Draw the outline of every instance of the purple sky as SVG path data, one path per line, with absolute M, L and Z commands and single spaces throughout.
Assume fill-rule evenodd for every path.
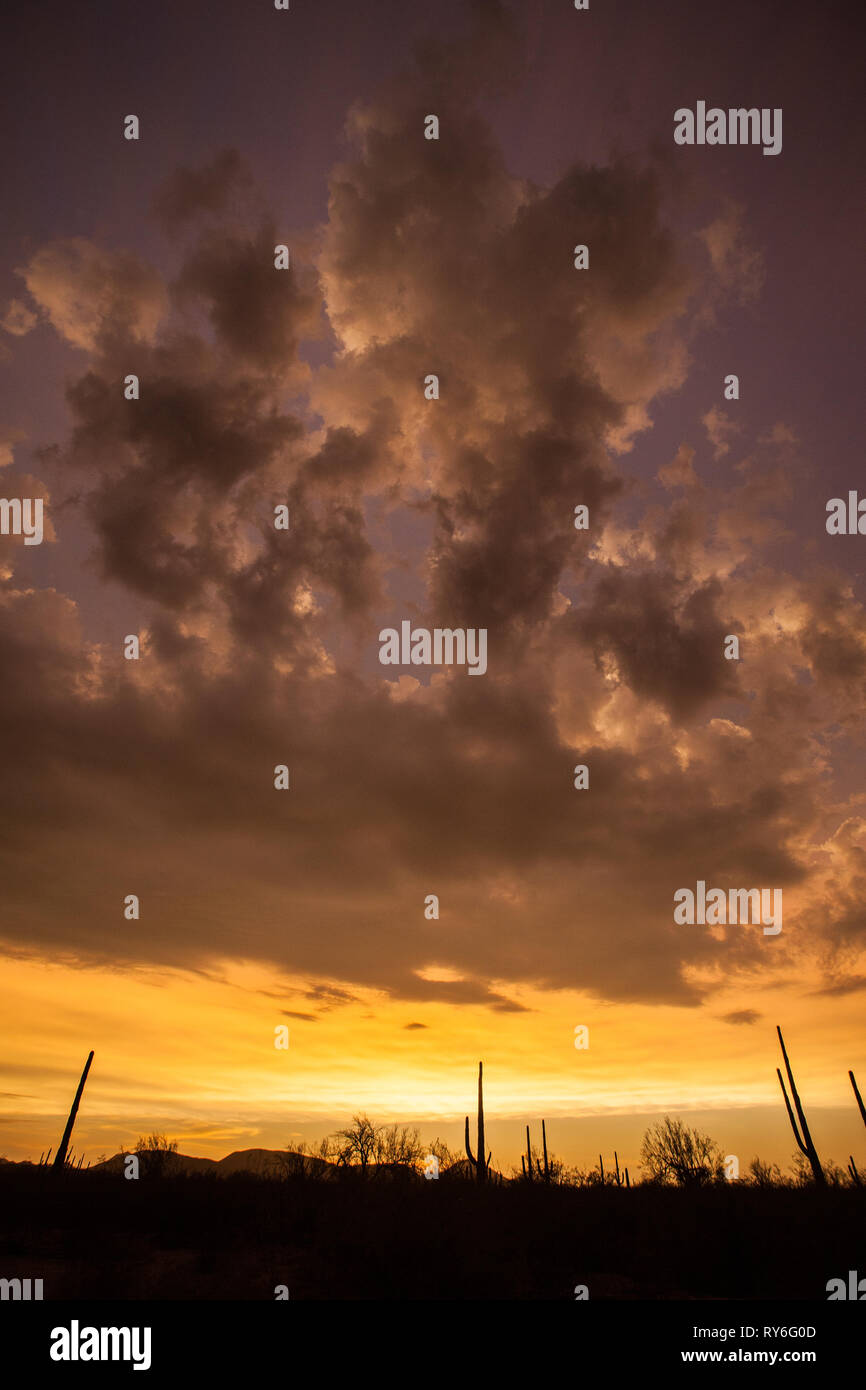
M 686 190 L 680 228 L 724 198 L 742 204 L 749 244 L 763 255 L 765 278 L 758 303 L 723 311 L 711 331 L 702 334 L 685 388 L 653 404 L 654 429 L 625 460 L 626 470 L 647 479 L 678 446 L 683 421 L 705 414 L 725 372 L 741 375 L 739 415 L 747 432 L 778 418 L 794 423 L 801 445 L 797 506 L 819 517 L 826 498 L 856 486 L 860 465 L 864 205 L 861 174 L 866 151 L 857 80 L 862 19 L 853 5 L 790 4 L 598 3 L 582 14 L 563 0 L 536 0 L 521 7 L 525 72 L 484 106 L 512 172 L 542 184 L 555 180 L 572 161 L 604 161 L 613 150 L 644 157 L 653 147 Z M 40 244 L 62 233 L 132 250 L 170 271 L 174 249 L 151 217 L 151 193 L 178 165 L 201 166 L 226 146 L 240 149 L 290 242 L 326 216 L 328 174 L 345 149 L 343 127 L 347 110 L 405 64 L 419 35 L 453 36 L 467 19 L 465 3 L 440 3 L 433 12 L 388 0 L 371 5 L 294 3 L 288 14 L 273 14 L 267 5 L 192 2 L 152 5 L 121 20 L 115 5 L 14 5 L 8 43 L 11 137 L 4 144 L 4 186 L 9 190 L 0 237 L 0 294 L 10 298 L 21 289 L 14 272 Z M 58 440 L 67 424 L 61 384 L 79 359 L 45 327 L 17 345 L 0 378 L 8 427 L 25 431 L 33 447 Z M 782 156 L 765 158 L 758 148 L 674 148 L 673 110 L 700 99 L 712 104 L 784 108 Z M 853 579 L 863 580 L 857 542 L 827 538 L 817 526 L 808 540 L 792 539 L 793 556 L 805 542 L 836 563 L 847 546 Z M 62 555 L 29 553 L 24 564 L 46 565 L 48 582 L 58 582 L 75 546 Z M 144 134 L 137 145 L 119 139 L 120 119 L 130 111 L 140 115 Z

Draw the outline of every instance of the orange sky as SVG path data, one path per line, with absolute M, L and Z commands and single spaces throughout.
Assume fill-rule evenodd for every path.
M 787 1167 L 794 1146 L 774 1070 L 779 1063 L 773 1019 L 784 1021 L 785 992 L 777 986 L 719 995 L 710 1009 L 604 1005 L 570 992 L 517 991 L 531 1012 L 501 1016 L 493 1031 L 482 1007 L 395 1004 L 373 990 L 315 1023 L 291 1019 L 288 1052 L 273 1047 L 273 1030 L 283 1017 L 259 992 L 274 989 L 274 976 L 253 963 L 214 962 L 214 979 L 178 972 L 75 969 L 43 961 L 6 958 L 3 963 L 2 1009 L 12 1040 L 8 1047 L 0 1151 L 8 1158 L 34 1158 L 58 1142 L 81 1066 L 91 1046 L 96 1053 L 76 1127 L 74 1148 L 91 1160 L 155 1129 L 177 1139 L 182 1152 L 217 1157 L 240 1147 L 283 1147 L 300 1137 L 312 1140 L 343 1126 L 357 1109 L 380 1121 L 417 1124 L 424 1140 L 439 1136 L 462 1148 L 462 1117 L 468 1107 L 473 1117 L 476 1059 L 483 1055 L 489 1140 L 503 1169 L 518 1164 L 524 1124 L 546 1118 L 551 1147 L 569 1162 L 587 1166 L 614 1146 L 635 1172 L 641 1133 L 656 1112 L 686 1115 L 746 1163 L 756 1154 Z M 846 1068 L 866 1078 L 866 1048 L 852 1044 L 861 1022 L 853 997 L 832 1004 L 800 998 L 796 1028 L 789 1028 L 786 1039 L 810 1125 L 824 1155 L 844 1163 L 864 1142 Z M 738 1006 L 761 1010 L 762 1024 L 732 1028 L 718 1016 Z M 589 1050 L 573 1048 L 575 1023 L 589 1026 Z M 292 981 L 285 980 L 285 1005 L 293 1007 Z

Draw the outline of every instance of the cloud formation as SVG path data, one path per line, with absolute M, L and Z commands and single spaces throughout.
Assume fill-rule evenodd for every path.
M 14 828 L 2 851 L 7 940 L 70 958 L 202 964 L 215 957 L 259 958 L 304 975 L 380 987 L 410 1001 L 484 1002 L 497 1012 L 520 1010 L 519 983 L 584 989 L 612 999 L 694 1003 L 726 977 L 817 950 L 834 979 L 854 977 L 848 953 L 863 933 L 860 800 L 832 791 L 832 761 L 859 732 L 866 647 L 862 613 L 840 575 L 780 567 L 790 490 L 772 452 L 790 437 L 759 439 L 721 485 L 705 459 L 701 420 L 691 422 L 654 488 L 637 493 L 622 464 L 652 427 L 652 406 L 681 388 L 690 368 L 697 307 L 731 291 L 742 228 L 736 217 L 710 225 L 703 262 L 666 225 L 664 172 L 631 160 L 571 168 L 549 188 L 514 178 L 478 108 L 471 72 L 434 44 L 419 55 L 427 87 L 401 80 L 349 117 L 350 156 L 332 173 L 327 223 L 287 272 L 274 269 L 275 228 L 234 152 L 172 176 L 155 198 L 180 262 L 167 271 L 77 237 L 38 249 L 21 274 L 35 308 L 18 307 L 16 324 L 38 313 L 88 360 L 67 389 L 73 427 L 56 454 L 90 538 L 100 582 L 147 606 L 140 662 L 84 635 L 74 596 L 18 581 L 12 549 L 0 599 L 0 751 Z M 376 660 L 378 629 L 406 617 L 427 625 L 487 627 L 490 665 L 483 681 L 459 671 L 386 673 Z M 698 880 L 785 889 L 785 934 L 772 943 L 742 927 L 717 935 L 673 926 L 673 891 Z M 717 406 L 702 421 L 719 460 L 741 441 Z M 340 986 L 312 996 L 310 1018 L 340 1004 Z M 334 351 L 314 367 L 304 349 L 327 332 Z M 141 897 L 141 923 L 122 920 L 125 894 Z M 590 792 L 574 790 L 574 765 L 590 767 Z M 274 767 L 291 767 L 291 791 L 274 790 Z M 726 635 L 740 636 L 741 662 L 724 660 Z M 424 116 L 438 112 L 440 140 L 424 140 Z M 574 244 L 590 246 L 590 270 L 574 269 Z M 490 12 L 505 53 L 512 43 L 496 6 Z M 141 399 L 124 399 L 125 374 L 140 377 Z M 289 505 L 290 530 L 274 529 L 275 505 Z M 440 919 L 423 918 L 426 894 L 440 896 Z M 836 909 L 813 918 L 832 881 Z M 589 507 L 589 530 L 574 529 L 576 505 Z M 439 376 L 440 399 L 425 399 L 427 374 Z

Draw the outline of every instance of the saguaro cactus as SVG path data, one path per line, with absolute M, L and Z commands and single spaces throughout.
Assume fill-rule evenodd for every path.
M 603 1161 L 603 1156 L 599 1153 L 599 1165 L 600 1181 L 601 1185 L 615 1185 L 619 1187 L 623 1185 L 623 1175 L 626 1187 L 630 1186 L 628 1168 L 620 1169 L 618 1161 L 618 1154 L 615 1149 L 614 1154 L 615 1167 L 614 1172 L 611 1176 L 611 1180 L 610 1184 L 605 1176 Z
M 860 1112 L 861 1116 L 866 1126 L 866 1109 L 855 1079 L 853 1071 L 849 1070 L 848 1074 L 851 1082 Z
M 536 1176 L 546 1183 L 550 1183 L 550 1167 L 546 1136 L 546 1122 L 542 1120 L 543 1167 L 540 1159 L 536 1157 L 533 1165 L 530 1131 L 530 1125 L 526 1125 L 526 1154 L 521 1156 L 523 1175 L 533 1182 Z
M 66 1163 L 68 1149 L 74 1124 L 84 1087 L 94 1055 L 92 1050 L 84 1067 L 66 1125 L 61 1142 L 54 1160 L 53 1167 L 62 1169 Z
M 469 1118 L 467 1114 L 465 1122 L 465 1146 L 468 1159 L 475 1171 L 477 1181 L 482 1182 L 487 1178 L 491 1156 L 489 1152 L 485 1155 L 485 1144 L 483 1098 L 483 1064 L 479 1061 L 477 1128 L 477 1138 L 478 1156 L 473 1155 L 470 1144 L 469 1125 Z
M 787 1112 L 798 1147 L 808 1159 L 811 1167 L 816 1185 L 826 1186 L 826 1179 L 812 1139 L 796 1087 L 780 1027 L 776 1026 L 793 1099 L 802 1132 L 802 1137 L 798 1128 L 780 1069 L 777 1067 L 777 1074 L 785 1101 Z

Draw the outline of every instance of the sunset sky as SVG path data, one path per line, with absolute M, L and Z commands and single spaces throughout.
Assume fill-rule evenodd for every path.
M 57 1144 L 86 1053 L 96 1053 L 72 1143 L 91 1160 L 156 1129 L 203 1156 L 320 1138 L 362 1110 L 460 1146 L 481 1058 L 494 1167 L 518 1166 L 524 1125 L 546 1119 L 552 1149 L 581 1166 L 617 1152 L 635 1173 L 644 1128 L 668 1112 L 711 1132 L 726 1152 L 788 1164 L 795 1148 L 776 1079 L 780 1023 L 821 1157 L 863 1161 L 864 1137 L 846 1071 L 866 1082 L 866 812 L 864 808 L 865 536 L 828 536 L 826 501 L 862 487 L 864 150 L 856 6 L 795 3 L 523 3 L 293 3 L 92 4 L 11 5 L 0 242 L 0 459 L 3 497 L 45 498 L 44 543 L 0 536 L 0 738 L 2 742 L 0 1155 L 19 1160 Z M 675 145 L 674 111 L 697 104 L 783 109 L 783 150 Z M 701 880 L 711 887 L 783 889 L 783 931 L 674 924 L 673 893 Z M 379 631 L 413 625 L 488 630 L 488 671 L 380 665 Z M 141 636 L 140 660 L 123 659 L 126 634 Z M 574 269 L 574 245 L 590 246 L 589 270 Z M 274 269 L 275 245 L 290 247 L 291 269 Z M 590 789 L 574 790 L 575 765 L 590 767 Z M 739 636 L 740 661 L 724 659 L 726 635 Z M 140 400 L 123 398 L 128 373 L 140 377 Z M 290 506 L 290 530 L 273 528 L 278 504 Z M 139 116 L 140 139 L 123 139 L 127 114 Z M 124 919 L 126 895 L 140 898 L 140 920 Z M 423 138 L 427 114 L 439 116 L 439 140 Z M 727 374 L 739 376 L 740 399 L 724 399 Z M 574 529 L 576 505 L 589 506 L 589 530 Z

